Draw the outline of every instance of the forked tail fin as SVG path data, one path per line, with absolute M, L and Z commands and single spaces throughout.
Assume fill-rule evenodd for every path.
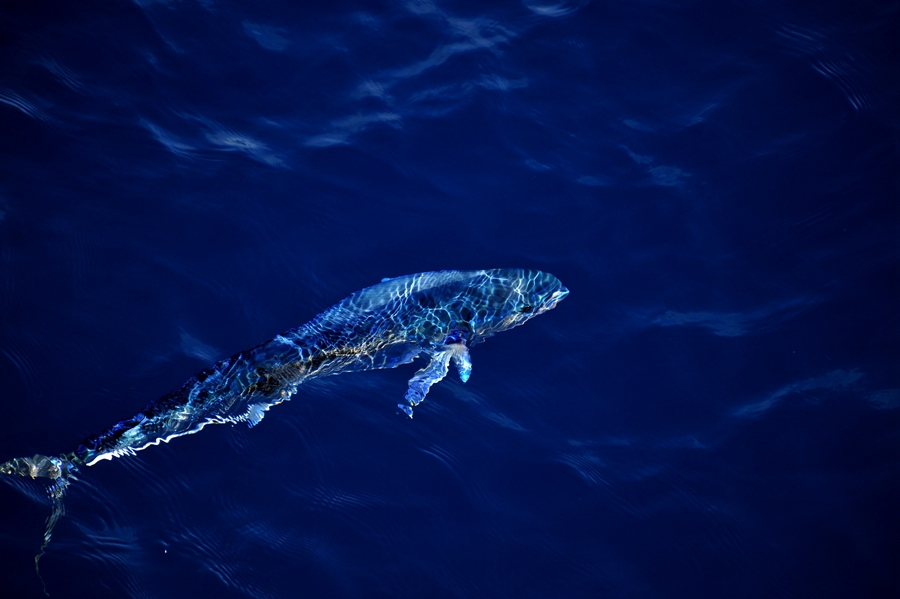
M 35 557 L 35 566 L 36 572 L 44 588 L 44 593 L 48 595 L 44 582 L 39 570 L 39 561 L 50 541 L 53 529 L 60 518 L 64 513 L 63 499 L 70 479 L 74 480 L 80 461 L 74 454 L 64 455 L 57 457 L 50 457 L 37 454 L 29 458 L 16 458 L 0 465 L 0 474 L 18 475 L 34 479 L 41 478 L 47 478 L 53 481 L 48 490 L 52 504 L 52 511 L 46 522 L 46 529 L 40 551 Z
M 78 468 L 79 459 L 73 454 L 51 457 L 38 454 L 32 457 L 18 458 L 13 459 L 0 465 L 0 473 L 35 478 L 62 479 L 67 480 Z

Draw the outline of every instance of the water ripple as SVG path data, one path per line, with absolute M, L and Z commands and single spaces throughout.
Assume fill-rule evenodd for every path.
M 783 24 L 773 28 L 778 44 L 787 48 L 793 55 L 808 58 L 813 70 L 833 83 L 843 94 L 854 110 L 861 111 L 872 109 L 875 103 L 873 89 L 873 74 L 858 52 L 847 49 L 828 32 L 835 28 L 821 27 L 810 27 L 793 24 Z
M 841 89 L 847 99 L 856 110 L 862 110 L 872 107 L 871 95 L 867 88 L 866 77 L 861 65 L 852 57 L 848 56 L 845 60 L 820 60 L 812 65 L 813 69 L 833 82 Z
M 17 93 L 8 89 L 0 89 L 0 104 L 4 104 L 18 110 L 27 116 L 34 119 L 46 122 L 51 121 L 51 117 L 40 108 L 36 106 L 35 102 L 27 100 Z

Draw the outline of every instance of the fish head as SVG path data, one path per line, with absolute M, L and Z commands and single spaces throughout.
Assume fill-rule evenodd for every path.
M 523 324 L 529 320 L 554 308 L 569 294 L 569 290 L 552 274 L 532 269 L 497 269 L 484 272 L 484 276 L 473 281 L 471 299 L 472 317 L 469 321 L 472 327 L 471 344 L 479 342 L 487 337 Z

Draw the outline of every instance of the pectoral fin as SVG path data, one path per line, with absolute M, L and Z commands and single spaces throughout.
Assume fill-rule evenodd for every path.
M 453 363 L 457 369 L 460 378 L 463 383 L 467 382 L 471 374 L 472 366 L 471 360 L 468 348 L 462 343 L 450 345 L 451 351 L 451 356 Z
M 445 346 L 440 350 L 432 354 L 431 360 L 427 366 L 417 372 L 409 381 L 409 388 L 405 397 L 407 404 L 397 404 L 411 419 L 413 415 L 413 408 L 423 401 L 432 386 L 444 378 L 448 372 L 451 359 L 458 370 L 462 382 L 466 382 L 471 374 L 471 362 L 467 347 L 462 343 L 456 343 Z

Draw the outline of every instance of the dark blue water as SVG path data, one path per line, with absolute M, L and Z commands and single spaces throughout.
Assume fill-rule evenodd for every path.
M 900 160 L 899 4 L 895 2 L 377 2 L 284 3 L 121 1 L 6 4 L 0 15 L 0 383 L 0 458 L 69 452 L 85 437 L 130 416 L 210 363 L 299 325 L 351 293 L 387 277 L 440 269 L 528 267 L 555 273 L 572 292 L 557 309 L 475 348 L 469 383 L 448 376 L 409 420 L 396 408 L 416 367 L 344 375 L 309 384 L 256 427 L 220 426 L 81 471 L 40 567 L 52 597 L 509 597 L 542 598 L 609 597 L 896 597 L 900 591 Z M 0 588 L 4 597 L 42 597 L 33 563 L 50 509 L 44 483 L 4 478 L 0 490 Z

